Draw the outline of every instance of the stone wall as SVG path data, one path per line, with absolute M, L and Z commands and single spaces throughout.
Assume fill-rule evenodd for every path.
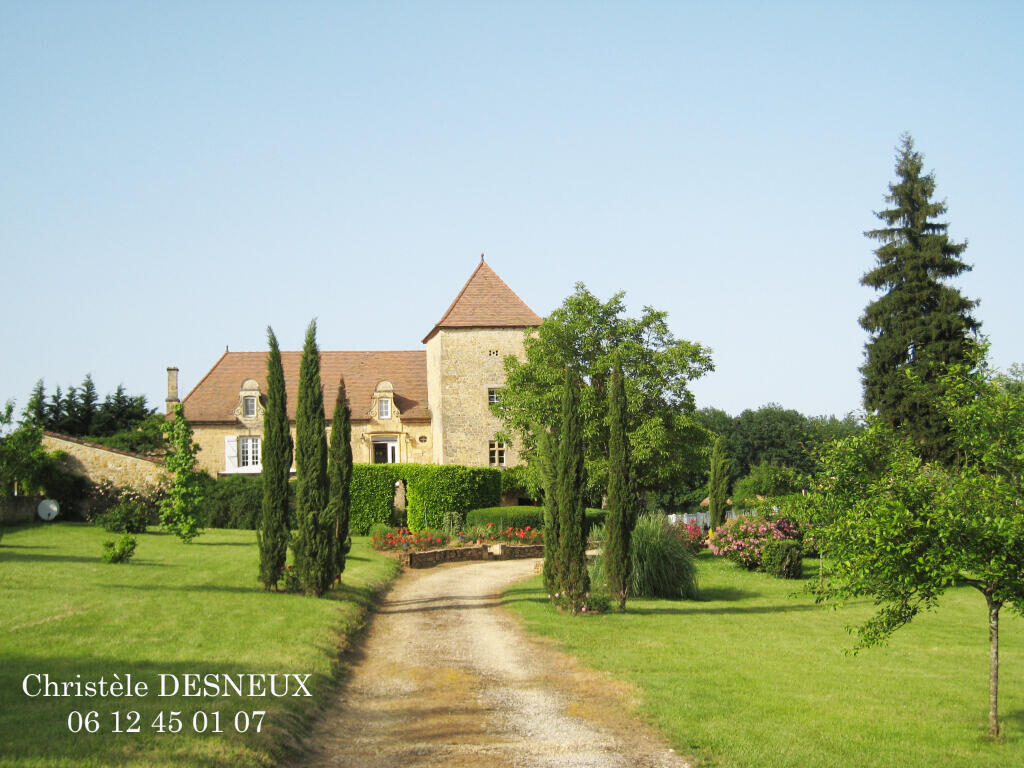
M 436 422 L 435 443 L 440 439 L 440 445 L 435 447 L 435 462 L 442 464 L 459 464 L 471 466 L 489 466 L 489 444 L 502 426 L 501 420 L 491 413 L 488 397 L 489 388 L 501 389 L 505 384 L 504 358 L 511 355 L 524 359 L 525 328 L 443 328 L 428 343 L 428 381 L 432 419 Z M 505 447 L 505 467 L 520 463 L 518 448 L 513 444 Z M 431 362 L 436 368 L 438 374 L 431 370 Z
M 403 566 L 411 568 L 425 568 L 448 562 L 541 558 L 544 551 L 543 545 L 483 544 L 476 546 L 402 553 L 400 558 Z
M 0 498 L 0 525 L 13 525 L 26 522 L 30 522 L 36 518 L 36 512 L 38 505 L 42 498 L 37 496 L 19 496 L 8 498 Z
M 87 478 L 95 483 L 106 480 L 117 486 L 139 488 L 155 485 L 169 476 L 161 460 L 102 446 L 57 433 L 45 432 L 42 441 L 45 448 L 52 451 L 60 451 L 66 454 L 62 464 L 67 471 Z

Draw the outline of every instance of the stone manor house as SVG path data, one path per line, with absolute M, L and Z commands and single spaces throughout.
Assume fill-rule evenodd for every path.
M 503 467 L 519 463 L 517 447 L 494 440 L 501 421 L 491 413 L 490 405 L 497 402 L 505 380 L 504 359 L 508 354 L 524 358 L 524 335 L 542 320 L 506 285 L 481 257 L 481 262 L 441 318 L 422 341 L 426 350 L 400 351 L 321 351 L 321 372 L 327 421 L 332 420 L 338 382 L 344 376 L 351 413 L 353 458 L 356 463 L 429 463 Z M 198 464 L 213 475 L 260 472 L 266 381 L 266 352 L 226 352 L 181 402 L 198 446 Z M 301 351 L 281 351 L 293 437 Z M 178 403 L 178 368 L 168 368 L 168 412 Z

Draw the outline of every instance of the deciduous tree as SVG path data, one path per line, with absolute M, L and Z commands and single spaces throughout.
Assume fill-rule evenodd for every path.
M 829 578 L 820 586 L 819 597 L 826 600 L 870 595 L 879 607 L 878 613 L 858 628 L 859 647 L 880 644 L 921 611 L 934 608 L 943 592 L 958 582 L 977 589 L 986 599 L 989 642 L 989 734 L 998 735 L 999 612 L 1007 604 L 1020 614 L 1024 608 L 1024 402 L 982 367 L 972 371 L 968 365 L 954 365 L 938 382 L 945 394 L 935 405 L 947 424 L 958 461 L 954 465 L 924 461 L 918 454 L 918 438 L 893 429 L 884 419 L 875 419 L 867 431 L 833 445 L 824 452 L 819 478 L 824 487 L 812 500 L 814 535 L 828 567 Z
M 502 419 L 506 436 L 519 438 L 533 470 L 529 477 L 533 490 L 542 486 L 535 459 L 541 428 L 559 429 L 560 409 L 559 397 L 566 368 L 570 369 L 581 383 L 578 412 L 584 445 L 588 496 L 596 502 L 606 489 L 608 452 L 607 391 L 614 356 L 619 354 L 626 379 L 629 434 L 632 449 L 634 477 L 638 492 L 675 489 L 688 474 L 701 474 L 706 463 L 707 432 L 694 422 L 694 400 L 687 384 L 713 368 L 709 350 L 697 343 L 676 339 L 668 327 L 667 314 L 647 307 L 638 319 L 625 316 L 624 293 L 617 293 L 605 303 L 599 300 L 579 282 L 573 294 L 525 339 L 525 362 L 511 356 L 505 359 L 507 379 L 500 403 L 494 407 Z
M 192 429 L 183 414 L 183 406 L 179 403 L 174 406 L 172 418 L 167 421 L 165 431 L 168 447 L 164 466 L 173 476 L 166 498 L 161 501 L 161 521 L 165 528 L 187 543 L 201 533 L 199 513 L 203 495 L 202 480 L 203 473 L 196 468 L 196 455 L 198 448 L 192 438 Z

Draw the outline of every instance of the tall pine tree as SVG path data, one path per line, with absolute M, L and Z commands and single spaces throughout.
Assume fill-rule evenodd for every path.
M 906 428 L 924 459 L 950 461 L 952 453 L 946 422 L 935 406 L 942 393 L 938 383 L 950 365 L 969 362 L 969 344 L 980 325 L 970 312 L 978 304 L 943 282 L 972 269 L 959 258 L 968 244 L 952 242 L 947 235 L 948 224 L 936 220 L 947 211 L 945 203 L 931 200 L 935 190 L 934 174 L 923 174 L 923 156 L 914 150 L 913 139 L 905 133 L 898 148 L 895 169 L 898 181 L 890 184 L 885 200 L 891 207 L 875 213 L 885 226 L 864 234 L 882 244 L 875 250 L 877 265 L 863 276 L 860 283 L 885 293 L 867 306 L 859 324 L 870 334 L 862 369 L 865 408 L 881 415 L 891 426 Z M 909 368 L 924 387 L 912 385 L 906 373 Z
M 729 470 L 729 461 L 725 452 L 725 444 L 722 436 L 715 439 L 712 454 L 708 496 L 709 498 L 710 529 L 719 528 L 725 521 L 728 496 Z
M 344 571 L 346 558 L 349 548 L 350 494 L 351 477 L 353 472 L 352 465 L 350 408 L 348 403 L 345 382 L 343 377 L 339 384 L 333 418 L 328 455 L 329 495 L 329 512 L 335 523 L 335 539 L 336 572 L 340 574 Z
M 264 419 L 264 430 L 262 450 L 262 483 L 263 489 L 262 512 L 257 536 L 260 556 L 260 579 L 266 589 L 276 588 L 286 562 L 289 536 L 288 517 L 288 485 L 292 460 L 292 442 L 288 416 L 284 374 L 278 342 L 272 329 L 267 327 L 269 350 L 267 361 L 267 400 Z
M 560 600 L 573 614 L 578 613 L 584 605 L 589 588 L 589 579 L 585 557 L 585 539 L 583 531 L 585 509 L 584 502 L 585 477 L 584 472 L 584 443 L 579 408 L 579 390 L 581 385 L 577 375 L 567 368 L 561 406 L 561 422 L 559 436 L 556 487 L 556 499 L 558 515 Z
M 629 446 L 626 421 L 627 408 L 623 373 L 620 362 L 616 361 L 612 374 L 609 396 L 609 477 L 607 493 L 607 513 L 605 553 L 605 570 L 611 595 L 618 598 L 620 610 L 625 610 L 630 572 L 630 540 L 636 521 L 634 501 L 630 478 L 630 465 Z
M 296 421 L 296 443 L 295 447 L 297 535 L 294 544 L 295 566 L 300 584 L 307 593 L 322 596 L 335 581 L 336 565 L 334 549 L 335 529 L 328 509 L 327 450 L 323 394 L 320 373 L 320 356 L 316 341 L 316 323 L 313 319 L 307 328 L 300 366 Z

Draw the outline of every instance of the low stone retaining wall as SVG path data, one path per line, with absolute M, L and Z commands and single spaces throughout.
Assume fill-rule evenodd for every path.
M 543 557 L 544 550 L 543 545 L 482 544 L 475 546 L 400 553 L 400 560 L 403 567 L 416 568 L 426 568 L 443 563 L 452 562 L 533 558 Z

